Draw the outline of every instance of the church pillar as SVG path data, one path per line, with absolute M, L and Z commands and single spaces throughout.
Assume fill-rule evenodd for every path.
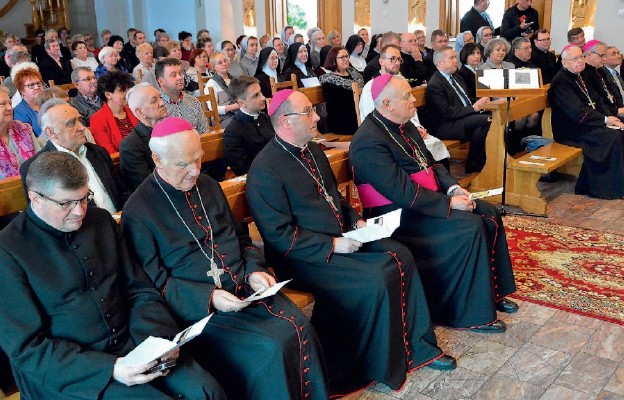
M 380 32 L 382 33 L 390 31 L 399 33 L 403 32 L 407 32 L 408 24 L 408 1 L 397 1 L 389 0 L 386 2 L 379 0 L 371 0 L 371 30 L 374 32 Z

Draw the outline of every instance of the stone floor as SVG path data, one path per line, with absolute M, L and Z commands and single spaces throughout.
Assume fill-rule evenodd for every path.
M 436 331 L 440 348 L 458 359 L 458 368 L 450 372 L 440 372 L 425 368 L 409 375 L 405 385 L 400 391 L 393 391 L 383 384 L 377 384 L 366 390 L 347 396 L 348 400 L 438 399 L 443 400 L 472 399 L 486 400 L 521 399 L 564 400 L 624 400 L 624 326 L 526 302 L 519 302 L 520 308 L 518 313 L 498 315 L 507 323 L 508 330 L 503 334 L 481 334 L 438 327 Z M 562 177 L 554 184 L 540 184 L 540 188 L 550 200 L 547 221 L 611 232 L 624 233 L 624 200 L 607 201 L 574 195 L 574 178 Z

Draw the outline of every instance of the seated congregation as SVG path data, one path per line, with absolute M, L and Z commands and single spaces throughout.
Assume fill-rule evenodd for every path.
M 598 40 L 585 41 L 582 30 L 571 29 L 558 61 L 550 48 L 550 31 L 507 18 L 499 30 L 483 17 L 480 0 L 462 23 L 462 36 L 452 48 L 443 29 L 432 30 L 429 49 L 423 31 L 373 35 L 363 28 L 342 46 L 339 32 L 309 29 L 308 42 L 289 25 L 275 38 L 247 36 L 213 43 L 207 32 L 198 32 L 196 46 L 190 33 L 182 31 L 177 42 L 162 30 L 152 47 L 141 30 L 128 29 L 127 39 L 103 31 L 104 47 L 95 48 L 80 36 L 67 48 L 56 31 L 41 32 L 40 42 L 30 50 L 18 43 L 6 48 L 5 61 L 11 71 L 0 91 L 0 178 L 20 177 L 27 207 L 0 230 L 0 289 L 0 347 L 7 354 L 21 399 L 133 398 L 248 399 L 323 399 L 343 397 L 377 382 L 399 391 L 410 372 L 425 368 L 450 372 L 458 365 L 436 338 L 435 325 L 487 335 L 505 332 L 506 326 L 496 312 L 515 313 L 519 306 L 508 298 L 516 289 L 503 219 L 493 204 L 477 199 L 451 173 L 448 140 L 466 144 L 465 173 L 476 176 L 486 168 L 496 100 L 477 96 L 474 80 L 477 69 L 540 68 L 547 90 L 555 142 L 582 149 L 583 159 L 575 193 L 606 199 L 624 198 L 624 83 L 618 71 L 623 60 L 618 49 Z M 204 331 L 188 344 L 142 366 L 127 367 L 123 361 L 147 336 L 168 337 L 212 313 Z M 342 236 L 347 231 L 364 228 L 368 219 L 401 209 L 401 225 L 389 238 L 364 243 Z M 542 112 L 531 112 L 515 120 L 505 148 L 518 157 L 525 153 L 520 143 L 524 137 L 541 134 Z M 246 298 L 290 278 L 287 288 L 308 292 L 315 299 L 310 319 L 284 292 L 252 302 Z M 323 132 L 349 145 L 339 166 L 348 178 L 339 179 L 329 151 L 333 143 L 313 140 Z M 244 197 L 236 212 L 223 186 L 228 182 L 241 185 Z M 362 213 L 340 187 L 349 181 L 356 186 Z M 210 134 L 219 148 L 208 156 L 203 141 Z M 70 93 L 47 88 L 48 83 L 71 85 Z M 248 224 L 252 219 L 261 237 L 253 239 Z M 533 9 L 513 6 L 509 14 Z

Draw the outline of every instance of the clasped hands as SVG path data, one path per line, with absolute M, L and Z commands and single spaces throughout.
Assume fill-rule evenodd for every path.
M 212 306 L 217 310 L 223 312 L 237 312 L 248 306 L 252 302 L 242 300 L 233 294 L 223 289 L 215 289 L 212 295 Z M 248 276 L 247 281 L 254 292 L 266 289 L 276 284 L 275 278 L 266 272 L 253 272 Z
M 475 111 L 479 111 L 483 110 L 482 105 L 487 103 L 491 100 L 490 99 L 489 97 L 482 97 L 473 104 L 473 107 Z
M 451 194 L 451 208 L 453 209 L 470 212 L 474 211 L 476 207 L 476 202 L 470 199 L 470 192 L 458 186 Z
M 159 360 L 155 360 L 145 365 L 132 367 L 119 365 L 118 363 L 123 357 L 118 358 L 114 364 L 112 378 L 127 386 L 130 386 L 147 383 L 161 376 L 169 375 L 170 369 L 160 370 L 150 373 L 147 371 L 151 368 L 164 361 L 176 361 L 179 356 L 179 348 L 177 348 L 163 356 Z

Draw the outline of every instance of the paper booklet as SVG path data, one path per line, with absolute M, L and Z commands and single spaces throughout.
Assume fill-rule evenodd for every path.
M 471 193 L 470 198 L 472 200 L 488 197 L 502 194 L 503 190 L 502 186 L 501 188 L 497 188 L 478 192 Z
M 162 338 L 150 336 L 124 357 L 119 360 L 118 365 L 129 367 L 142 366 L 160 358 L 171 351 L 183 345 L 202 333 L 206 325 L 212 314 L 211 314 L 201 320 L 185 329 L 177 334 L 172 341 Z
M 375 218 L 368 219 L 366 227 L 343 233 L 343 236 L 364 243 L 366 243 L 384 238 L 390 237 L 395 230 L 400 226 L 401 216 L 401 208 L 387 213 Z
M 253 301 L 261 299 L 272 296 L 278 293 L 280 289 L 293 279 L 290 279 L 285 281 L 277 283 L 269 288 L 262 289 L 256 292 L 244 299 L 244 301 Z

